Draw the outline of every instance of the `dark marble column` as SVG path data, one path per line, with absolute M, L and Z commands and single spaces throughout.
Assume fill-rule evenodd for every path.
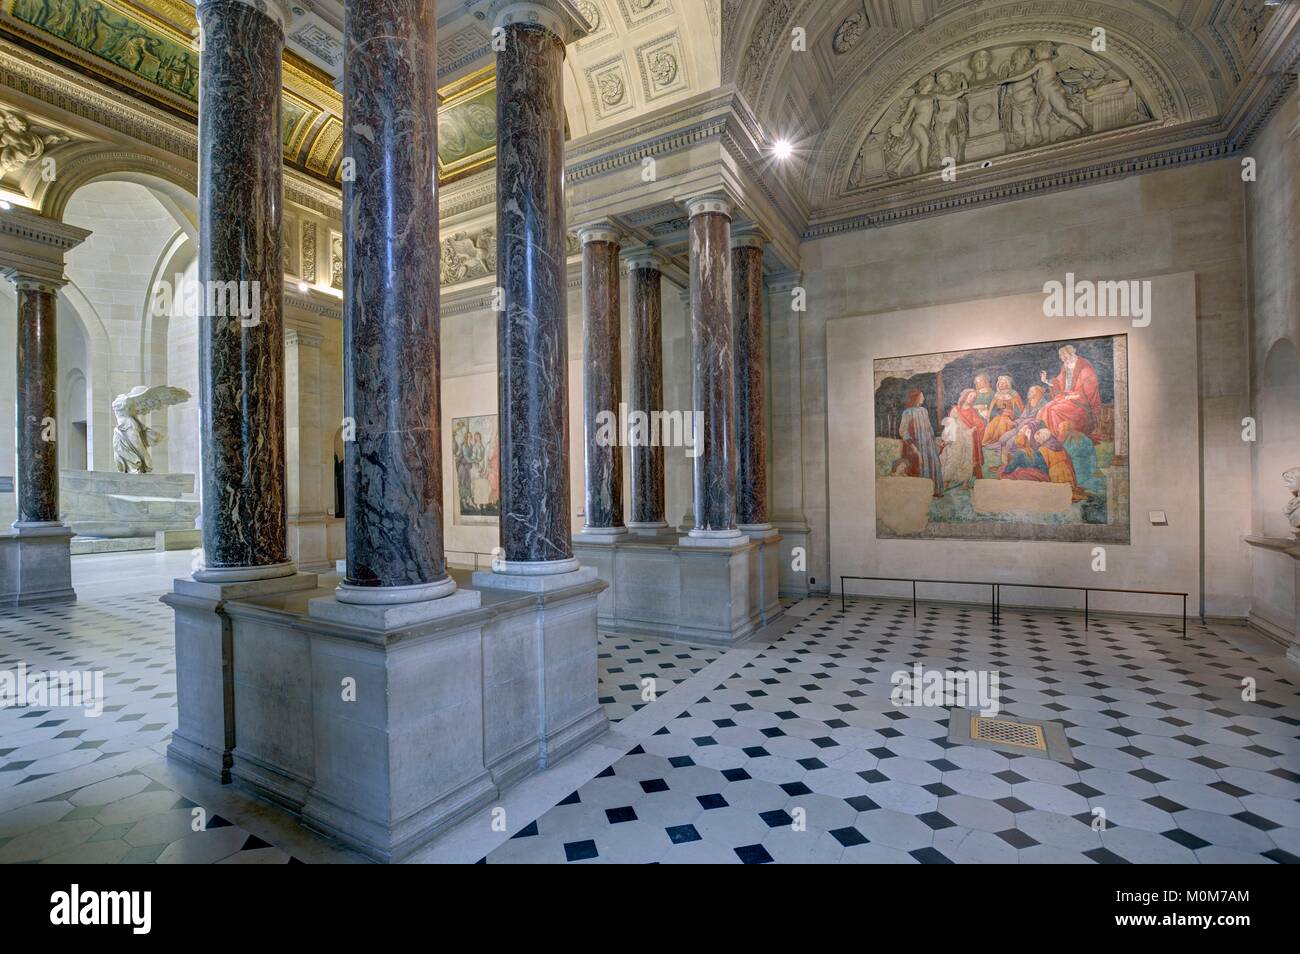
M 290 575 L 296 571 L 287 556 L 284 442 L 284 352 L 282 306 L 281 202 L 282 198 L 281 67 L 284 39 L 280 7 L 255 0 L 202 0 L 197 10 L 203 36 L 199 88 L 199 191 L 200 373 L 203 566 L 194 577 L 205 582 L 241 581 Z
M 735 398 L 736 402 L 735 431 L 737 462 L 736 520 L 739 528 L 747 532 L 770 530 L 768 517 L 765 354 L 764 339 L 765 321 L 763 265 L 763 236 L 752 232 L 736 238 L 732 252 Z
M 444 558 L 440 422 L 439 306 L 439 214 L 436 191 L 437 111 L 436 9 L 428 0 L 350 0 L 346 9 L 344 35 L 344 153 L 355 161 L 356 178 L 343 184 L 345 279 L 344 295 L 345 415 L 355 421 L 355 439 L 347 442 L 345 467 L 347 574 L 336 595 L 343 602 L 374 603 L 415 602 L 444 596 L 455 590 Z
M 629 414 L 644 414 L 648 421 L 664 409 L 661 283 L 660 259 L 652 254 L 638 254 L 628 258 L 630 329 L 631 343 Z M 630 451 L 632 504 L 629 528 L 650 531 L 667 527 L 665 516 L 665 473 L 664 450 L 661 441 L 633 442 Z
M 619 234 L 607 224 L 582 228 L 579 232 L 582 249 L 584 432 L 585 464 L 585 536 L 612 537 L 625 533 L 623 498 L 623 452 L 620 425 L 622 405 L 620 327 Z
M 688 201 L 693 373 L 693 399 L 697 432 L 694 463 L 695 526 L 688 535 L 702 541 L 724 541 L 742 536 L 735 523 L 736 487 L 734 362 L 733 358 L 731 244 L 731 203 L 726 197 L 712 195 Z
M 502 558 L 493 563 L 498 573 L 546 574 L 573 571 L 579 567 L 572 554 L 569 467 L 566 230 L 563 183 L 564 121 L 562 78 L 565 22 L 542 5 L 508 6 L 498 24 L 505 32 L 497 58 L 497 139 L 498 281 L 503 295 L 498 322 L 498 350 Z
M 16 429 L 17 519 L 12 526 L 20 530 L 61 526 L 59 514 L 59 478 L 57 432 L 57 298 L 59 282 L 16 275 L 13 280 L 17 290 L 17 377 Z

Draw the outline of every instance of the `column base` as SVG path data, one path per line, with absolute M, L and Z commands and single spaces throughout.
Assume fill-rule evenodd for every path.
M 250 582 L 291 577 L 299 572 L 294 562 L 287 561 L 282 563 L 259 566 L 237 567 L 201 567 L 192 574 L 194 580 L 201 583 L 219 584 Z
M 456 590 L 454 582 L 449 581 L 452 589 L 437 597 L 403 603 L 357 602 L 345 598 L 343 585 L 331 596 L 309 600 L 308 611 L 311 617 L 341 624 L 385 631 L 414 626 L 477 609 L 480 605 L 480 594 L 474 590 Z M 351 592 L 361 588 L 350 587 Z
M 678 546 L 699 547 L 710 547 L 733 548 L 743 546 L 749 543 L 749 538 L 739 529 L 711 530 L 692 528 L 686 537 L 678 539 Z
M 473 573 L 471 583 L 474 587 L 506 589 L 527 592 L 547 592 L 592 582 L 598 577 L 594 567 L 580 566 L 575 558 L 572 563 L 575 568 L 570 572 L 545 574 L 521 574 L 495 569 L 486 571 L 480 570 Z
M 508 577 L 530 577 L 566 574 L 579 570 L 579 561 L 575 558 L 551 561 L 526 561 L 494 560 L 492 573 Z M 480 585 L 493 585 L 488 582 Z
M 611 527 L 596 527 L 584 526 L 581 532 L 574 535 L 573 540 L 578 541 L 599 543 L 603 542 L 611 542 L 618 539 L 625 538 L 628 534 L 628 528 L 623 526 Z
M 779 531 L 772 526 L 772 524 L 764 522 L 756 524 L 738 524 L 738 529 L 743 533 L 753 539 L 765 539 L 779 535 Z
M 73 531 L 59 522 L 43 523 L 14 523 L 14 530 L 0 534 L 0 606 L 21 606 L 51 603 L 75 602 L 76 598 L 71 579 L 70 547 Z
M 661 521 L 629 522 L 626 525 L 629 531 L 636 535 L 645 536 L 653 536 L 670 528 L 668 521 L 659 520 Z

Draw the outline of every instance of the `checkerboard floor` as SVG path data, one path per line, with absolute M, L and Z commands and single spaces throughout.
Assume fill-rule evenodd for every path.
M 655 725 L 622 756 L 553 805 L 549 799 L 483 859 L 488 863 L 535 862 L 958 862 L 1295 862 L 1300 854 L 1300 701 L 1295 670 L 1277 658 L 1256 657 L 1204 627 L 1192 626 L 1186 640 L 1162 621 L 1103 619 L 1085 634 L 1076 614 L 1006 610 L 1000 627 L 990 627 L 986 613 L 955 607 L 925 607 L 914 621 L 909 604 L 860 599 L 842 613 L 837 601 L 810 600 L 784 636 L 729 652 L 624 636 L 601 635 L 600 699 L 613 723 Z M 108 704 L 97 719 L 75 709 L 0 709 L 0 863 L 228 863 L 355 862 L 360 859 L 229 786 L 202 785 L 160 758 L 176 719 L 171 613 L 152 592 L 101 594 L 66 607 L 0 611 L 0 669 L 104 669 Z M 1069 765 L 947 742 L 948 709 L 893 706 L 891 675 L 916 663 L 932 669 L 997 670 L 1005 713 L 1062 723 L 1072 747 Z M 1253 680 L 1254 698 L 1243 700 L 1243 680 Z M 117 772 L 111 759 L 138 762 Z
M 488 855 L 487 862 L 818 862 L 981 863 L 1295 862 L 1300 854 L 1300 700 L 1293 673 L 1264 665 L 1207 630 L 1194 626 L 1185 641 L 1166 624 L 1106 619 L 1085 635 L 1077 615 L 1005 611 L 1003 625 L 991 629 L 984 613 L 949 607 L 925 608 L 914 622 L 909 605 L 858 599 L 844 613 L 830 600 L 649 738 Z M 892 674 L 919 664 L 933 669 L 998 670 L 1005 713 L 1063 723 L 1073 751 L 1070 765 L 947 742 L 948 709 L 894 707 Z M 1243 679 L 1255 680 L 1256 700 L 1242 700 Z

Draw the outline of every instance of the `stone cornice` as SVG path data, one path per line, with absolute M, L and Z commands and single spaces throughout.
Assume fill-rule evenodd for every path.
M 61 254 L 81 243 L 92 231 L 58 221 L 19 207 L 15 206 L 8 209 L 0 209 L 0 235 L 19 238 L 28 241 L 50 246 Z

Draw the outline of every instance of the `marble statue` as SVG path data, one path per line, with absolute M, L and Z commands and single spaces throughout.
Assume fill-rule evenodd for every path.
M 159 443 L 164 435 L 161 430 L 149 427 L 143 423 L 143 417 L 153 411 L 184 402 L 190 398 L 190 393 L 183 389 L 165 385 L 150 387 L 141 385 L 124 394 L 118 395 L 111 404 L 117 422 L 113 435 L 112 447 L 115 465 L 119 472 L 143 474 L 152 473 L 153 466 L 149 448 Z
M 1293 534 L 1300 538 L 1300 467 L 1292 467 L 1282 473 L 1283 480 L 1291 495 L 1283 509 L 1292 529 Z

